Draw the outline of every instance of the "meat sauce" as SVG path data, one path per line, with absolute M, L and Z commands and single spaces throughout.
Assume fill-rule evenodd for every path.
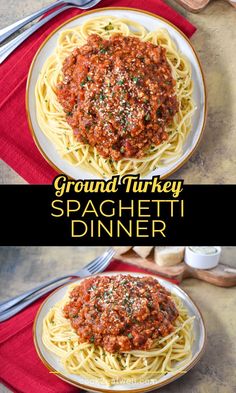
M 74 50 L 70 56 L 65 59 L 63 66 L 63 80 L 57 87 L 56 95 L 65 112 L 68 124 L 72 127 L 74 134 L 78 141 L 96 148 L 99 154 L 105 158 L 117 161 L 123 158 L 141 158 L 153 147 L 168 139 L 168 135 L 165 130 L 166 126 L 170 124 L 179 107 L 175 92 L 175 81 L 172 76 L 170 67 L 166 58 L 166 51 L 163 47 L 147 42 L 143 42 L 138 38 L 116 34 L 106 41 L 94 33 L 89 36 L 86 44 Z
M 173 323 L 178 316 L 178 311 L 167 290 L 151 277 L 133 277 L 129 275 L 121 275 L 117 276 L 109 276 L 93 277 L 85 280 L 73 289 L 70 295 L 70 301 L 64 308 L 64 313 L 65 317 L 70 319 L 72 326 L 78 335 L 81 342 L 89 342 L 102 347 L 107 351 L 111 353 L 134 350 L 146 350 L 152 347 L 153 341 L 159 337 L 164 337 L 174 330 Z

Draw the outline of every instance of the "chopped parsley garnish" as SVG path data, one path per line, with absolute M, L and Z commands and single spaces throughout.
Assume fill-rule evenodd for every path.
M 68 112 L 66 112 L 67 117 L 68 116 L 72 116 L 74 114 L 70 111 Z
M 88 75 L 87 74 L 87 79 L 88 81 L 92 81 L 92 77 Z
M 136 318 L 132 318 L 132 323 L 139 324 L 139 322 Z
M 106 26 L 105 26 L 104 30 L 105 28 L 106 31 L 114 29 L 113 28 L 113 26 L 111 22 L 108 22 L 110 23 Z
M 150 119 L 150 114 L 148 114 L 150 113 L 146 114 L 145 119 L 147 121 L 151 120 Z
M 124 127 L 124 129 L 127 125 L 127 120 L 125 116 L 122 116 L 121 120 L 120 121 L 121 123 Z
M 106 98 L 105 97 L 102 93 L 99 95 L 99 100 L 102 101 Z
M 124 80 L 119 80 L 118 83 L 118 85 L 123 85 L 124 84 Z
M 160 117 L 162 116 L 162 112 L 161 108 L 158 108 L 156 112 L 157 116 Z
M 81 87 L 85 86 L 86 82 L 87 81 L 82 81 L 80 84 Z
M 139 80 L 139 77 L 134 77 L 132 78 L 135 84 L 137 84 Z
M 92 343 L 94 343 L 95 339 L 94 336 L 91 336 L 89 341 Z
M 128 336 L 128 338 L 132 339 L 133 337 L 131 333 L 129 333 Z
M 88 144 L 88 141 L 86 137 L 83 136 L 81 137 L 84 144 Z
M 108 50 L 106 48 L 102 47 L 101 46 L 100 53 L 104 54 L 107 53 Z

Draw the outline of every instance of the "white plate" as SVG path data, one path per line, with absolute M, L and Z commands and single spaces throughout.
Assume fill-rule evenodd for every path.
M 67 372 L 60 363 L 59 358 L 44 347 L 42 340 L 42 334 L 43 320 L 51 308 L 59 301 L 63 298 L 68 289 L 68 284 L 62 287 L 50 295 L 44 302 L 40 308 L 35 319 L 34 328 L 34 340 L 36 349 L 40 358 L 44 364 L 60 378 L 78 387 L 94 392 L 130 392 L 134 393 L 139 392 L 147 392 L 159 388 L 182 376 L 196 364 L 203 353 L 206 339 L 206 333 L 204 323 L 201 314 L 197 307 L 185 292 L 177 286 L 163 279 L 158 278 L 158 281 L 168 290 L 180 298 L 187 309 L 190 316 L 195 316 L 193 330 L 194 328 L 194 341 L 192 349 L 192 359 L 181 368 L 181 362 L 178 366 L 179 370 L 177 374 L 170 373 L 160 378 L 158 382 L 154 383 L 147 382 L 145 383 L 121 384 L 109 387 L 84 378 Z M 99 275 L 105 275 L 130 274 L 135 277 L 150 276 L 146 274 L 121 272 L 120 273 L 114 272 L 115 273 L 110 272 L 101 274 Z M 155 278 L 157 276 L 151 276 Z
M 65 173 L 70 177 L 76 179 L 92 179 L 97 177 L 86 170 L 79 167 L 75 167 L 60 157 L 52 143 L 48 139 L 41 130 L 37 122 L 35 96 L 34 92 L 37 79 L 45 61 L 54 50 L 59 35 L 63 30 L 77 26 L 81 24 L 92 17 L 103 15 L 115 15 L 113 16 L 128 18 L 140 23 L 150 31 L 160 28 L 166 29 L 182 54 L 190 61 L 192 69 L 192 77 L 194 84 L 193 98 L 197 109 L 194 114 L 192 120 L 192 129 L 184 143 L 182 155 L 175 161 L 168 165 L 157 169 L 149 174 L 146 178 L 150 178 L 154 175 L 159 175 L 163 178 L 168 176 L 178 169 L 188 160 L 195 150 L 199 143 L 204 129 L 206 118 L 206 89 L 202 69 L 196 53 L 187 37 L 176 27 L 166 20 L 156 15 L 138 10 L 125 8 L 117 8 L 105 8 L 87 12 L 68 21 L 52 33 L 42 44 L 34 58 L 29 72 L 26 93 L 26 106 L 29 124 L 35 142 L 41 153 L 51 166 L 60 173 Z

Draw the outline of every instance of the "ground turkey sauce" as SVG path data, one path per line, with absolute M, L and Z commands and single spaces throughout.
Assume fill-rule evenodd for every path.
M 173 323 L 178 316 L 178 311 L 168 292 L 156 280 L 151 277 L 133 277 L 129 275 L 109 276 L 94 277 L 86 279 L 80 284 L 73 289 L 70 295 L 70 301 L 64 308 L 64 313 L 65 317 L 70 319 L 72 327 L 76 330 L 81 342 L 89 342 L 102 347 L 110 353 L 128 351 L 135 349 L 146 350 L 152 346 L 153 340 L 161 336 L 165 336 L 173 331 Z
M 63 66 L 63 80 L 57 87 L 57 97 L 65 112 L 67 121 L 72 128 L 75 136 L 80 142 L 95 147 L 101 156 L 117 161 L 123 158 L 139 158 L 145 156 L 152 148 L 168 138 L 165 127 L 170 124 L 179 107 L 175 92 L 175 81 L 172 76 L 170 67 L 166 58 L 166 51 L 163 47 L 147 42 L 143 42 L 137 37 L 125 37 L 120 34 L 116 34 L 106 41 L 95 34 L 91 34 L 88 39 L 86 44 L 74 50 L 70 56 L 65 59 Z

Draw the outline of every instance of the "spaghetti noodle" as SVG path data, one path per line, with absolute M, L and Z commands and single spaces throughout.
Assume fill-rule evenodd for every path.
M 81 321 L 80 317 L 85 311 L 81 306 L 81 314 L 76 316 L 81 322 L 82 329 L 80 338 L 72 325 L 67 313 L 69 304 L 69 310 L 75 313 L 75 303 L 71 300 L 75 299 L 75 293 L 79 287 L 77 283 L 70 286 L 64 298 L 52 308 L 44 319 L 43 330 L 43 342 L 46 348 L 58 356 L 66 371 L 103 384 L 110 385 L 121 383 L 156 381 L 169 372 L 176 373 L 192 358 L 191 348 L 193 341 L 193 317 L 190 318 L 179 297 L 172 296 L 155 280 L 151 278 L 144 278 L 138 279 L 131 276 L 115 276 L 114 281 L 110 280 L 105 290 L 106 296 L 102 295 L 98 284 L 99 276 L 96 282 L 84 281 L 87 288 L 87 293 L 91 295 L 87 305 L 94 304 L 94 290 L 89 288 L 89 282 L 94 287 L 99 287 L 100 298 L 104 305 L 106 298 L 110 296 L 107 291 L 108 286 L 114 285 L 114 282 L 119 282 L 119 289 L 122 285 L 127 293 L 131 293 L 131 300 L 134 292 L 132 288 L 146 289 L 144 294 L 132 306 L 132 310 L 139 308 L 140 304 L 144 305 L 148 298 L 150 303 L 150 293 L 155 294 L 152 299 L 158 299 L 161 312 L 164 319 L 159 314 L 154 318 L 155 311 L 151 317 L 145 319 L 140 323 L 131 321 L 127 326 L 131 333 L 121 329 L 123 336 L 127 334 L 126 339 L 130 338 L 132 350 L 124 350 L 127 343 L 118 336 L 116 342 L 113 334 L 107 337 L 100 346 L 95 344 L 98 336 L 93 336 L 93 340 L 83 340 L 89 329 L 89 325 Z M 150 329 L 152 324 L 159 323 L 160 329 Z M 149 336 L 148 341 L 143 340 L 144 330 Z M 122 299 L 127 310 L 127 296 Z M 154 285 L 151 293 L 148 289 L 152 288 L 152 280 Z M 143 309 L 140 313 L 142 319 L 144 314 Z M 119 343 L 119 348 L 111 345 Z M 108 276 L 103 278 L 104 281 L 109 280 Z M 72 320 L 76 317 L 70 313 Z M 149 337 L 156 337 L 151 341 Z M 114 327 L 119 326 L 117 321 Z M 108 311 L 106 304 L 104 310 Z M 133 349 L 135 344 L 138 349 Z M 149 329 L 145 329 L 149 323 Z M 125 285 L 120 283 L 126 281 Z M 112 302 L 114 309 L 114 298 Z M 99 319 L 105 317 L 100 315 Z M 149 349 L 143 350 L 145 346 Z M 94 326 L 99 325 L 94 322 Z M 140 332 L 138 337 L 136 332 Z M 152 310 L 156 309 L 153 305 Z M 106 346 L 104 349 L 104 341 Z
M 149 32 L 139 23 L 127 19 L 108 16 L 103 16 L 88 20 L 78 27 L 65 30 L 60 34 L 56 48 L 54 52 L 45 63 L 37 81 L 35 92 L 36 98 L 37 119 L 40 127 L 44 133 L 52 142 L 61 156 L 73 165 L 82 167 L 101 177 L 110 177 L 117 174 L 122 175 L 129 173 L 139 174 L 144 176 L 161 165 L 166 165 L 177 159 L 181 155 L 185 139 L 191 127 L 191 117 L 194 111 L 194 106 L 192 98 L 193 85 L 191 77 L 191 68 L 189 63 L 178 51 L 168 32 L 162 29 Z M 91 146 L 85 138 L 83 142 L 77 138 L 73 129 L 68 123 L 70 112 L 65 113 L 58 99 L 58 87 L 64 83 L 63 66 L 65 59 L 70 58 L 71 54 L 76 48 L 80 48 L 87 44 L 89 39 L 94 33 L 103 40 L 110 40 L 116 33 L 126 37 L 137 37 L 141 42 L 150 43 L 158 47 L 164 48 L 166 62 L 170 68 L 172 77 L 175 82 L 173 86 L 175 94 L 169 89 L 169 99 L 178 99 L 178 111 L 170 109 L 173 115 L 162 129 L 159 142 L 147 145 L 144 153 L 132 155 L 124 154 L 128 147 L 122 145 L 118 152 L 122 157 L 114 158 L 115 154 L 105 157 L 95 145 Z M 150 115 L 147 111 L 143 116 L 143 121 L 148 123 Z M 133 77 L 133 84 L 137 83 L 137 78 Z M 159 108 L 156 112 L 161 120 Z M 117 94 L 123 93 L 121 88 Z M 118 118 L 122 127 L 122 119 Z M 105 134 L 104 140 L 107 139 Z

